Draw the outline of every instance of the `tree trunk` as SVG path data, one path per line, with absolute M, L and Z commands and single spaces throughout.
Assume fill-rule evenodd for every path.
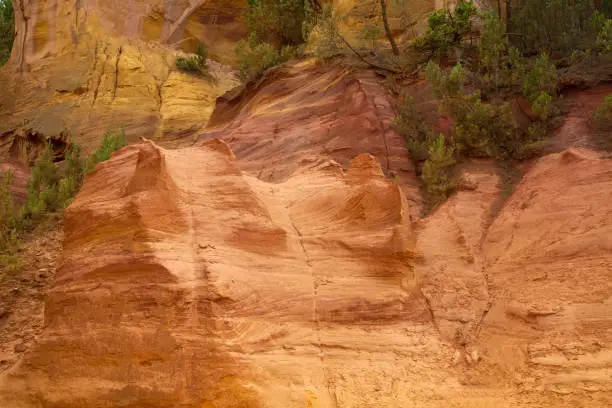
M 400 55 L 399 50 L 392 35 L 389 25 L 388 20 L 385 0 L 380 0 L 383 21 L 386 33 L 394 55 Z
M 511 16 L 512 4 L 511 0 L 506 0 L 506 26 L 507 32 L 513 32 L 512 29 L 512 23 Z M 501 15 L 500 13 L 500 17 L 501 19 Z
M 167 34 L 163 38 L 162 43 L 168 43 L 177 31 L 196 10 L 198 8 L 204 4 L 207 0 L 196 0 L 194 4 L 190 2 L 190 6 L 186 9 L 180 17 L 170 28 Z

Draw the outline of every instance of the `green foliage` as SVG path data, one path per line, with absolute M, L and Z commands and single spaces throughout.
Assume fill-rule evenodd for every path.
M 43 215 L 45 211 L 55 211 L 61 207 L 59 196 L 59 183 L 61 179 L 61 173 L 59 167 L 54 163 L 55 155 L 50 143 L 46 143 L 44 148 L 35 163 L 28 181 L 28 195 L 26 204 L 23 213 L 27 218 L 36 219 Z
M 28 182 L 28 193 L 26 201 L 22 207 L 17 212 L 14 204 L 11 190 L 12 180 L 12 173 L 8 171 L 4 174 L 0 182 L 0 265 L 8 271 L 17 269 L 21 267 L 21 261 L 15 252 L 20 234 L 33 228 L 51 212 L 63 209 L 71 203 L 81 187 L 85 173 L 94 169 L 95 165 L 110 158 L 111 153 L 124 146 L 128 143 L 122 126 L 120 132 L 106 132 L 99 148 L 85 160 L 81 157 L 81 148 L 74 144 L 69 147 L 65 155 L 65 161 L 62 169 L 54 163 L 55 156 L 51 144 L 47 143 L 34 164 Z
M 445 200 L 451 193 L 455 187 L 451 180 L 450 174 L 455 162 L 453 155 L 455 150 L 453 146 L 447 146 L 444 135 L 440 134 L 436 139 L 433 139 L 429 146 L 428 153 L 429 157 L 423 167 L 421 176 L 427 187 L 431 204 L 436 205 Z
M 435 62 L 430 62 L 426 68 L 427 77 L 440 103 L 440 107 L 453 117 L 455 124 L 455 136 L 456 150 L 468 156 L 521 159 L 533 154 L 534 144 L 541 135 L 521 131 L 518 127 L 511 112 L 509 104 L 484 103 L 478 91 L 471 94 L 466 93 L 463 84 L 465 76 L 464 68 L 458 63 L 447 75 Z M 540 105 L 542 115 L 550 113 L 550 97 L 543 94 L 536 98 Z
M 14 12 L 11 0 L 0 0 L 0 66 L 6 63 L 10 56 L 12 49 L 14 38 Z
M 602 25 L 597 37 L 596 42 L 598 48 L 603 52 L 608 53 L 612 53 L 612 19 L 607 19 L 603 25 Z
M 176 60 L 176 67 L 181 70 L 189 72 L 201 73 L 205 73 L 208 68 L 206 60 L 207 60 L 208 52 L 206 46 L 203 42 L 199 42 L 196 49 L 196 53 L 194 56 L 186 57 L 178 57 Z
M 592 120 L 597 123 L 598 123 L 603 127 L 608 128 L 612 128 L 612 94 L 607 95 L 603 103 L 595 109 L 592 115 Z
M 526 73 L 523 85 L 523 95 L 531 102 L 535 101 L 542 92 L 546 92 L 550 95 L 556 95 L 557 81 L 558 77 L 555 65 L 550 61 L 548 55 L 545 53 L 541 53 L 535 60 L 531 67 Z
M 455 145 L 451 138 L 448 144 L 443 134 L 436 136 L 426 124 L 423 116 L 418 113 L 412 97 L 406 97 L 403 104 L 397 106 L 398 114 L 391 126 L 405 139 L 406 148 L 410 151 L 417 175 L 419 175 L 423 183 L 423 191 L 425 198 L 427 211 L 441 203 L 448 197 L 455 187 L 450 177 L 455 161 L 453 155 L 455 151 Z
M 276 50 L 270 43 L 261 43 L 251 47 L 251 43 L 242 40 L 236 45 L 235 52 L 240 66 L 240 70 L 238 76 L 243 83 L 247 83 L 258 78 L 268 69 L 274 66 L 278 65 L 298 56 L 301 52 L 294 47 L 288 46 L 283 47 L 280 51 Z
M 544 91 L 540 91 L 536 99 L 533 101 L 532 106 L 533 113 L 537 115 L 540 120 L 544 122 L 550 118 L 552 106 L 552 96 L 548 94 L 548 93 Z
M 15 211 L 11 188 L 13 181 L 12 171 L 9 168 L 2 176 L 0 180 L 0 249 L 5 249 L 14 238 L 15 232 L 14 228 L 15 218 Z
M 478 8 L 470 1 L 465 2 L 460 2 L 453 11 L 447 8 L 438 9 L 431 13 L 428 18 L 428 26 L 423 34 L 415 39 L 413 46 L 419 49 L 424 49 L 436 54 L 446 55 L 453 48 L 461 45 L 465 37 L 472 33 L 473 20 L 479 15 Z
M 81 156 L 81 150 L 80 146 L 73 144 L 66 152 L 65 160 L 64 177 L 59 184 L 59 198 L 65 208 L 68 206 L 76 195 L 82 183 L 85 170 L 85 162 Z
M 87 173 L 93 170 L 98 163 L 108 160 L 113 152 L 127 145 L 127 140 L 123 126 L 122 125 L 118 131 L 107 131 L 104 135 L 100 147 L 85 160 L 84 168 L 84 172 Z
M 416 164 L 429 158 L 429 147 L 432 138 L 431 133 L 421 116 L 417 113 L 413 98 L 409 96 L 405 98 L 405 102 L 397 107 L 398 113 L 392 124 L 393 127 L 404 139 L 406 147 L 411 155 L 412 161 Z
M 502 87 L 510 85 L 511 80 L 509 73 L 509 66 L 510 58 L 508 54 L 508 41 L 504 24 L 496 14 L 491 12 L 485 16 L 479 49 L 481 79 L 484 86 L 490 89 L 498 90 Z
M 514 18 L 512 31 L 517 33 L 520 40 L 518 44 L 523 52 L 530 54 L 543 50 L 569 56 L 573 51 L 589 49 L 595 46 L 597 37 L 605 23 L 605 16 L 601 11 L 596 9 L 596 3 L 588 0 L 529 0 L 521 3 L 520 7 L 512 11 Z
M 362 30 L 359 36 L 364 40 L 370 45 L 372 49 L 376 49 L 376 42 L 380 37 L 383 33 L 383 31 L 377 24 L 373 23 L 367 23 Z
M 249 32 L 248 40 L 242 40 L 234 47 L 240 70 L 238 76 L 243 83 L 248 83 L 258 78 L 269 68 L 300 56 L 303 51 L 301 44 L 303 44 L 314 24 L 315 6 L 314 0 L 248 0 L 248 7 L 245 15 Z
M 312 30 L 308 39 L 309 45 L 318 59 L 324 61 L 341 53 L 342 48 L 337 21 L 337 17 L 333 10 L 332 4 L 327 4 L 316 18 L 316 23 Z
M 279 49 L 287 45 L 296 46 L 302 44 L 305 40 L 313 19 L 315 7 L 314 0 L 248 0 L 247 10 L 245 15 L 248 29 L 254 41 L 253 46 L 260 43 L 266 43 L 271 44 L 274 48 Z
M 463 83 L 465 79 L 465 71 L 460 63 L 456 64 L 452 69 L 449 75 L 445 74 L 442 70 L 439 65 L 432 61 L 430 61 L 425 68 L 426 76 L 429 82 L 432 86 L 433 92 L 437 99 L 442 101 L 460 96 L 463 92 Z
M 17 254 L 5 253 L 0 253 L 0 269 L 6 273 L 11 274 L 20 270 L 23 266 L 23 262 L 21 258 Z

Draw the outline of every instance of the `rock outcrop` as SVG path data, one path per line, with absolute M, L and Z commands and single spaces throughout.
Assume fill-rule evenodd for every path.
M 232 147 L 242 169 L 266 181 L 281 181 L 286 179 L 297 169 L 313 161 L 328 158 L 338 162 L 346 169 L 351 159 L 362 153 L 372 154 L 380 162 L 385 175 L 399 184 L 411 203 L 411 210 L 416 217 L 420 212 L 421 202 L 417 178 L 403 139 L 393 130 L 391 124 L 395 116 L 389 93 L 381 86 L 380 81 L 373 72 L 354 72 L 348 69 L 333 69 L 318 67 L 313 59 L 270 71 L 262 80 L 241 92 L 232 91 L 220 98 L 208 126 L 199 137 L 200 142 L 214 137 L 222 139 Z
M 564 397 L 565 406 L 609 406 L 612 402 L 612 276 L 612 203 L 609 199 L 612 187 L 612 160 L 602 160 L 587 151 L 571 150 L 542 158 L 525 177 L 492 225 L 483 244 L 490 295 L 494 301 L 480 332 L 478 343 L 482 344 L 488 365 L 495 373 L 496 378 L 504 378 L 531 399 L 548 394 Z
M 0 376 L 0 405 L 10 407 L 81 407 L 86 406 L 183 407 L 407 407 L 608 407 L 610 402 L 611 310 L 610 305 L 611 217 L 612 162 L 573 150 L 543 158 L 531 169 L 498 214 L 499 180 L 486 162 L 464 169 L 470 190 L 462 190 L 427 219 L 410 222 L 409 205 L 397 184 L 387 180 L 373 155 L 358 155 L 344 172 L 341 165 L 327 159 L 308 163 L 281 182 L 269 183 L 243 173 L 228 145 L 214 138 L 187 149 L 165 150 L 148 140 L 122 149 L 87 177 L 82 191 L 66 212 L 63 260 L 45 304 L 45 330 L 21 361 Z
M 124 125 L 129 138 L 144 134 L 168 143 L 205 125 L 214 107 L 216 97 L 237 85 L 231 68 L 210 61 L 212 78 L 186 74 L 176 70 L 175 59 L 184 51 L 193 51 L 198 41 L 203 40 L 209 44 L 211 56 L 222 62 L 230 62 L 233 58 L 233 43 L 244 35 L 244 25 L 239 22 L 244 4 L 240 1 L 189 2 L 160 0 L 109 2 L 72 0 L 44 1 L 14 0 L 16 35 L 12 58 L 0 71 L 0 158 L 17 158 L 24 161 L 36 156 L 42 141 L 53 138 L 59 144 L 74 140 L 89 150 L 95 148 L 107 128 Z
M 201 39 L 208 45 L 210 59 L 225 64 L 235 64 L 234 45 L 247 34 L 242 15 L 247 6 L 246 0 L 140 0 L 118 1 L 74 0 L 40 1 L 14 0 L 16 35 L 13 52 L 8 64 L 0 69 L 0 158 L 30 161 L 39 153 L 42 142 L 53 139 L 61 151 L 69 141 L 77 142 L 89 150 L 95 148 L 107 128 L 124 125 L 132 141 L 140 135 L 147 135 L 165 146 L 174 146 L 177 139 L 193 136 L 196 131 L 206 125 L 214 107 L 216 98 L 238 84 L 232 71 L 226 66 L 210 61 L 213 79 L 189 75 L 176 70 L 174 60 L 184 52 L 193 52 Z M 380 4 L 376 1 L 361 2 L 341 1 L 333 4 L 348 39 L 357 45 L 363 41 L 362 30 L 366 22 L 380 22 Z M 394 34 L 399 35 L 407 23 L 412 34 L 420 31 L 425 13 L 444 5 L 428 0 L 409 4 L 389 2 L 389 20 Z
M 419 219 L 421 202 L 413 166 L 400 137 L 390 126 L 394 115 L 389 96 L 374 74 L 334 68 L 321 69 L 309 61 L 275 68 L 245 90 L 225 93 L 237 83 L 228 68 L 211 62 L 216 81 L 183 74 L 173 68 L 178 46 L 190 51 L 198 38 L 214 38 L 210 54 L 230 64 L 227 51 L 244 33 L 238 18 L 242 1 L 21 1 L 15 2 L 18 36 L 11 61 L 0 73 L 0 157 L 32 159 L 41 141 L 50 137 L 60 151 L 71 138 L 91 150 L 109 125 L 126 124 L 129 136 L 150 136 L 122 149 L 88 175 L 80 194 L 66 211 L 62 258 L 56 272 L 52 242 L 63 234 L 57 229 L 24 252 L 37 274 L 0 278 L 0 408 L 146 407 L 353 408 L 371 407 L 608 408 L 612 405 L 612 163 L 590 150 L 571 149 L 536 160 L 504 203 L 503 195 L 511 190 L 490 161 L 464 162 L 461 189 L 428 217 Z M 588 146 L 586 114 L 603 92 L 578 101 L 556 138 L 556 147 Z M 349 17 L 371 14 L 379 2 L 334 1 L 356 39 L 361 25 Z M 436 110 L 427 85 L 423 81 L 410 88 L 421 114 Z M 12 160 L 1 167 L 15 171 L 17 201 L 23 200 L 28 168 Z M 430 114 L 432 128 L 445 132 L 450 122 L 446 117 Z M 391 11 L 392 24 L 398 25 L 398 15 Z
M 386 181 L 376 160 L 370 155 L 357 156 L 346 175 L 338 164 L 327 161 L 314 163 L 282 184 L 269 184 L 241 173 L 228 146 L 214 139 L 197 148 L 165 151 L 148 141 L 125 148 L 87 177 L 82 191 L 66 213 L 63 261 L 45 307 L 46 331 L 36 347 L 8 377 L 10 386 L 23 392 L 2 393 L 4 407 L 38 403 L 56 407 L 108 406 L 252 406 L 328 406 L 384 399 L 392 403 L 391 384 L 382 380 L 393 372 L 396 363 L 407 358 L 419 362 L 404 369 L 416 375 L 420 366 L 439 365 L 439 353 L 453 353 L 437 339 L 425 304 L 419 294 L 411 267 L 414 244 L 406 201 L 397 185 Z M 349 338 L 360 341 L 359 350 L 346 343 Z M 371 355 L 371 359 L 354 358 L 363 351 Z

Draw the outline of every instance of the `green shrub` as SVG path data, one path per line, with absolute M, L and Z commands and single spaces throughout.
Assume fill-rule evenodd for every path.
M 451 180 L 450 174 L 455 162 L 453 156 L 455 147 L 446 145 L 444 135 L 440 134 L 437 138 L 431 141 L 428 152 L 429 157 L 423 166 L 423 170 L 421 176 L 427 187 L 428 197 L 431 205 L 434 206 L 442 202 L 451 194 L 455 187 Z
M 436 10 L 429 15 L 428 20 L 428 25 L 423 34 L 415 39 L 413 46 L 418 49 L 428 50 L 433 54 L 438 54 L 445 55 L 453 48 L 461 45 L 465 37 L 472 33 L 473 20 L 479 15 L 478 8 L 470 1 L 466 2 L 460 2 L 453 11 L 447 8 Z
M 14 12 L 11 0 L 0 0 L 0 66 L 6 63 L 10 56 L 12 49 L 14 38 Z
M 612 93 L 605 98 L 604 102 L 593 111 L 592 116 L 592 121 L 599 127 L 606 129 L 612 128 Z
M 248 30 L 252 39 L 254 44 L 265 43 L 271 44 L 274 48 L 279 49 L 286 45 L 297 46 L 303 43 L 307 37 L 315 13 L 316 3 L 314 0 L 248 0 L 247 10 L 245 14 Z
M 543 135 L 521 131 L 518 127 L 511 112 L 509 104 L 484 103 L 478 91 L 470 94 L 465 91 L 464 86 L 465 71 L 459 63 L 447 75 L 435 62 L 430 62 L 426 68 L 427 78 L 432 86 L 434 93 L 440 102 L 440 107 L 454 118 L 455 126 L 455 136 L 456 150 L 468 156 L 487 157 L 502 159 L 512 158 L 517 159 L 528 157 L 534 153 L 535 143 Z M 540 113 L 548 115 L 551 106 L 543 104 L 551 99 L 546 99 L 546 93 L 539 95 L 538 103 L 542 104 Z
M 176 60 L 176 67 L 181 70 L 189 72 L 204 73 L 208 70 L 207 63 L 206 61 L 208 54 L 206 46 L 203 42 L 199 42 L 196 51 L 196 55 L 188 57 L 178 57 Z
M 417 172 L 420 173 L 420 169 L 418 167 L 418 163 L 425 160 L 429 157 L 429 147 L 432 137 L 431 132 L 426 125 L 423 118 L 417 113 L 413 98 L 409 96 L 405 98 L 404 103 L 397 107 L 398 113 L 391 126 L 403 137 L 407 149 L 410 153 L 413 161 L 417 167 Z
M 588 0 L 529 0 L 521 3 L 519 7 L 512 11 L 513 19 L 511 26 L 511 31 L 517 34 L 516 38 L 521 40 L 518 44 L 524 53 L 530 54 L 545 50 L 561 55 L 569 55 L 575 50 L 593 49 L 596 44 L 596 39 L 605 20 L 605 16 L 596 8 L 596 3 Z
M 463 84 L 465 79 L 465 71 L 461 64 L 459 63 L 454 66 L 449 74 L 447 74 L 441 69 L 439 65 L 432 61 L 430 61 L 425 68 L 426 76 L 432 87 L 435 96 L 439 101 L 444 102 L 450 99 L 460 97 L 464 92 Z
M 288 46 L 283 47 L 280 51 L 276 50 L 270 43 L 261 43 L 253 46 L 248 42 L 241 40 L 237 45 L 235 50 L 240 68 L 238 76 L 243 83 L 247 83 L 260 77 L 267 69 L 285 62 L 299 55 L 299 50 L 294 47 Z
M 9 168 L 2 176 L 0 180 L 0 249 L 5 249 L 15 238 L 15 211 L 12 193 L 12 188 L 13 178 L 11 170 Z
M 376 49 L 376 42 L 380 37 L 383 33 L 383 30 L 377 24 L 373 23 L 367 23 L 362 30 L 360 34 L 361 39 L 365 41 L 372 49 Z
M 315 56 L 321 61 L 327 60 L 341 53 L 343 48 L 341 40 L 339 36 L 339 32 L 336 15 L 331 4 L 322 8 L 321 13 L 317 16 L 315 25 L 312 29 L 308 41 L 309 48 L 311 48 Z
M 509 70 L 509 66 L 510 60 L 508 48 L 508 40 L 504 24 L 496 14 L 491 12 L 485 16 L 479 49 L 480 73 L 480 79 L 485 89 L 498 91 L 502 88 L 512 84 L 511 76 Z
M 544 91 L 540 91 L 536 99 L 533 101 L 532 106 L 533 113 L 538 117 L 540 121 L 545 122 L 550 118 L 552 107 L 552 96 Z
M 612 53 L 612 19 L 607 19 L 601 28 L 598 34 L 596 41 L 597 46 L 602 52 L 607 53 Z
M 523 94 L 531 103 L 537 99 L 541 92 L 545 92 L 552 96 L 556 95 L 556 90 L 558 77 L 555 65 L 550 61 L 548 55 L 545 53 L 541 53 L 535 60 L 531 67 L 526 73 L 523 85 Z
M 61 172 L 59 167 L 54 163 L 55 155 L 53 151 L 51 143 L 46 143 L 44 149 L 37 159 L 31 173 L 28 183 L 28 195 L 23 214 L 28 218 L 37 219 L 44 214 L 45 211 L 54 211 L 62 207 L 59 197 L 59 183 L 61 179 Z
M 78 185 L 80 184 L 83 178 L 85 166 L 85 162 L 81 156 L 81 150 L 80 146 L 76 144 L 72 144 L 66 151 L 65 160 L 65 177 L 72 177 Z
M 118 132 L 109 130 L 104 135 L 100 147 L 85 160 L 84 168 L 84 172 L 87 173 L 93 170 L 98 163 L 108 160 L 113 152 L 127 145 L 127 140 L 123 126 L 121 126 Z
M 16 272 L 23 268 L 23 261 L 21 257 L 16 254 L 4 253 L 0 253 L 0 270 L 6 273 L 11 274 Z

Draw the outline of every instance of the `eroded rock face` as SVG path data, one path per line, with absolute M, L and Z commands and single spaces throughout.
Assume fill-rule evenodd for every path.
M 213 138 L 196 147 L 166 151 L 148 140 L 122 149 L 88 176 L 81 193 L 66 212 L 63 260 L 45 306 L 45 331 L 20 362 L 0 377 L 0 405 L 10 407 L 81 407 L 85 406 L 184 407 L 409 407 L 609 407 L 610 333 L 610 202 L 612 162 L 576 150 L 543 158 L 530 170 L 498 215 L 499 178 L 485 161 L 464 169 L 467 188 L 460 191 L 428 218 L 411 223 L 408 204 L 397 184 L 388 181 L 373 155 L 359 155 L 344 172 L 340 165 L 327 159 L 304 164 L 283 182 L 269 183 L 242 173 L 228 145 Z
M 216 97 L 238 84 L 230 68 L 211 61 L 211 72 L 216 80 L 178 72 L 175 67 L 176 56 L 183 54 L 177 47 L 192 52 L 200 39 L 209 44 L 211 56 L 225 63 L 233 59 L 233 43 L 245 33 L 239 20 L 243 5 L 240 1 L 195 2 L 158 0 L 109 2 L 90 0 L 27 1 L 15 0 L 16 39 L 10 62 L 0 70 L 0 158 L 12 157 L 25 161 L 34 157 L 42 141 L 49 138 L 64 142 L 76 141 L 89 150 L 96 147 L 105 131 L 110 127 L 126 126 L 128 138 L 145 134 L 168 143 L 205 125 L 213 109 Z
M 485 347 L 488 359 L 499 362 L 495 370 L 497 375 L 505 376 L 531 398 L 542 394 L 563 395 L 567 406 L 609 406 L 612 401 L 612 387 L 610 382 L 612 346 L 612 203 L 609 199 L 612 187 L 612 160 L 599 160 L 592 152 L 571 149 L 562 153 L 542 158 L 527 175 L 492 226 L 483 245 L 486 255 L 486 266 L 493 306 L 483 324 L 479 342 Z
M 416 376 L 422 365 L 439 365 L 440 355 L 453 353 L 437 339 L 425 304 L 419 294 L 411 267 L 414 245 L 407 204 L 398 185 L 386 181 L 378 163 L 369 155 L 358 156 L 346 174 L 334 162 L 322 161 L 304 169 L 282 184 L 269 184 L 241 173 L 228 146 L 214 139 L 196 148 L 166 151 L 147 141 L 123 149 L 89 175 L 81 192 L 66 214 L 63 262 L 45 308 L 46 330 L 37 347 L 6 378 L 13 391 L 2 390 L 3 406 L 38 404 L 57 407 L 107 406 L 249 406 L 333 406 L 360 406 L 360 401 L 393 401 L 390 391 L 412 376 L 408 375 L 392 384 L 381 379 L 392 374 L 397 362 L 409 357 L 419 362 L 402 368 Z M 349 337 L 360 343 L 359 349 L 347 345 Z M 368 349 L 369 360 L 354 357 Z
M 281 181 L 287 179 L 297 168 L 322 158 L 334 159 L 346 169 L 352 158 L 363 153 L 370 153 L 378 159 L 386 176 L 400 184 L 410 203 L 415 216 L 419 215 L 421 202 L 418 184 L 403 138 L 392 129 L 391 124 L 395 116 L 390 96 L 372 72 L 354 73 L 347 69 L 333 69 L 317 67 L 314 61 L 310 60 L 271 71 L 258 83 L 239 94 L 231 92 L 220 98 L 210 120 L 210 125 L 200 136 L 200 141 L 218 137 L 228 143 L 237 155 L 242 169 L 265 181 Z

